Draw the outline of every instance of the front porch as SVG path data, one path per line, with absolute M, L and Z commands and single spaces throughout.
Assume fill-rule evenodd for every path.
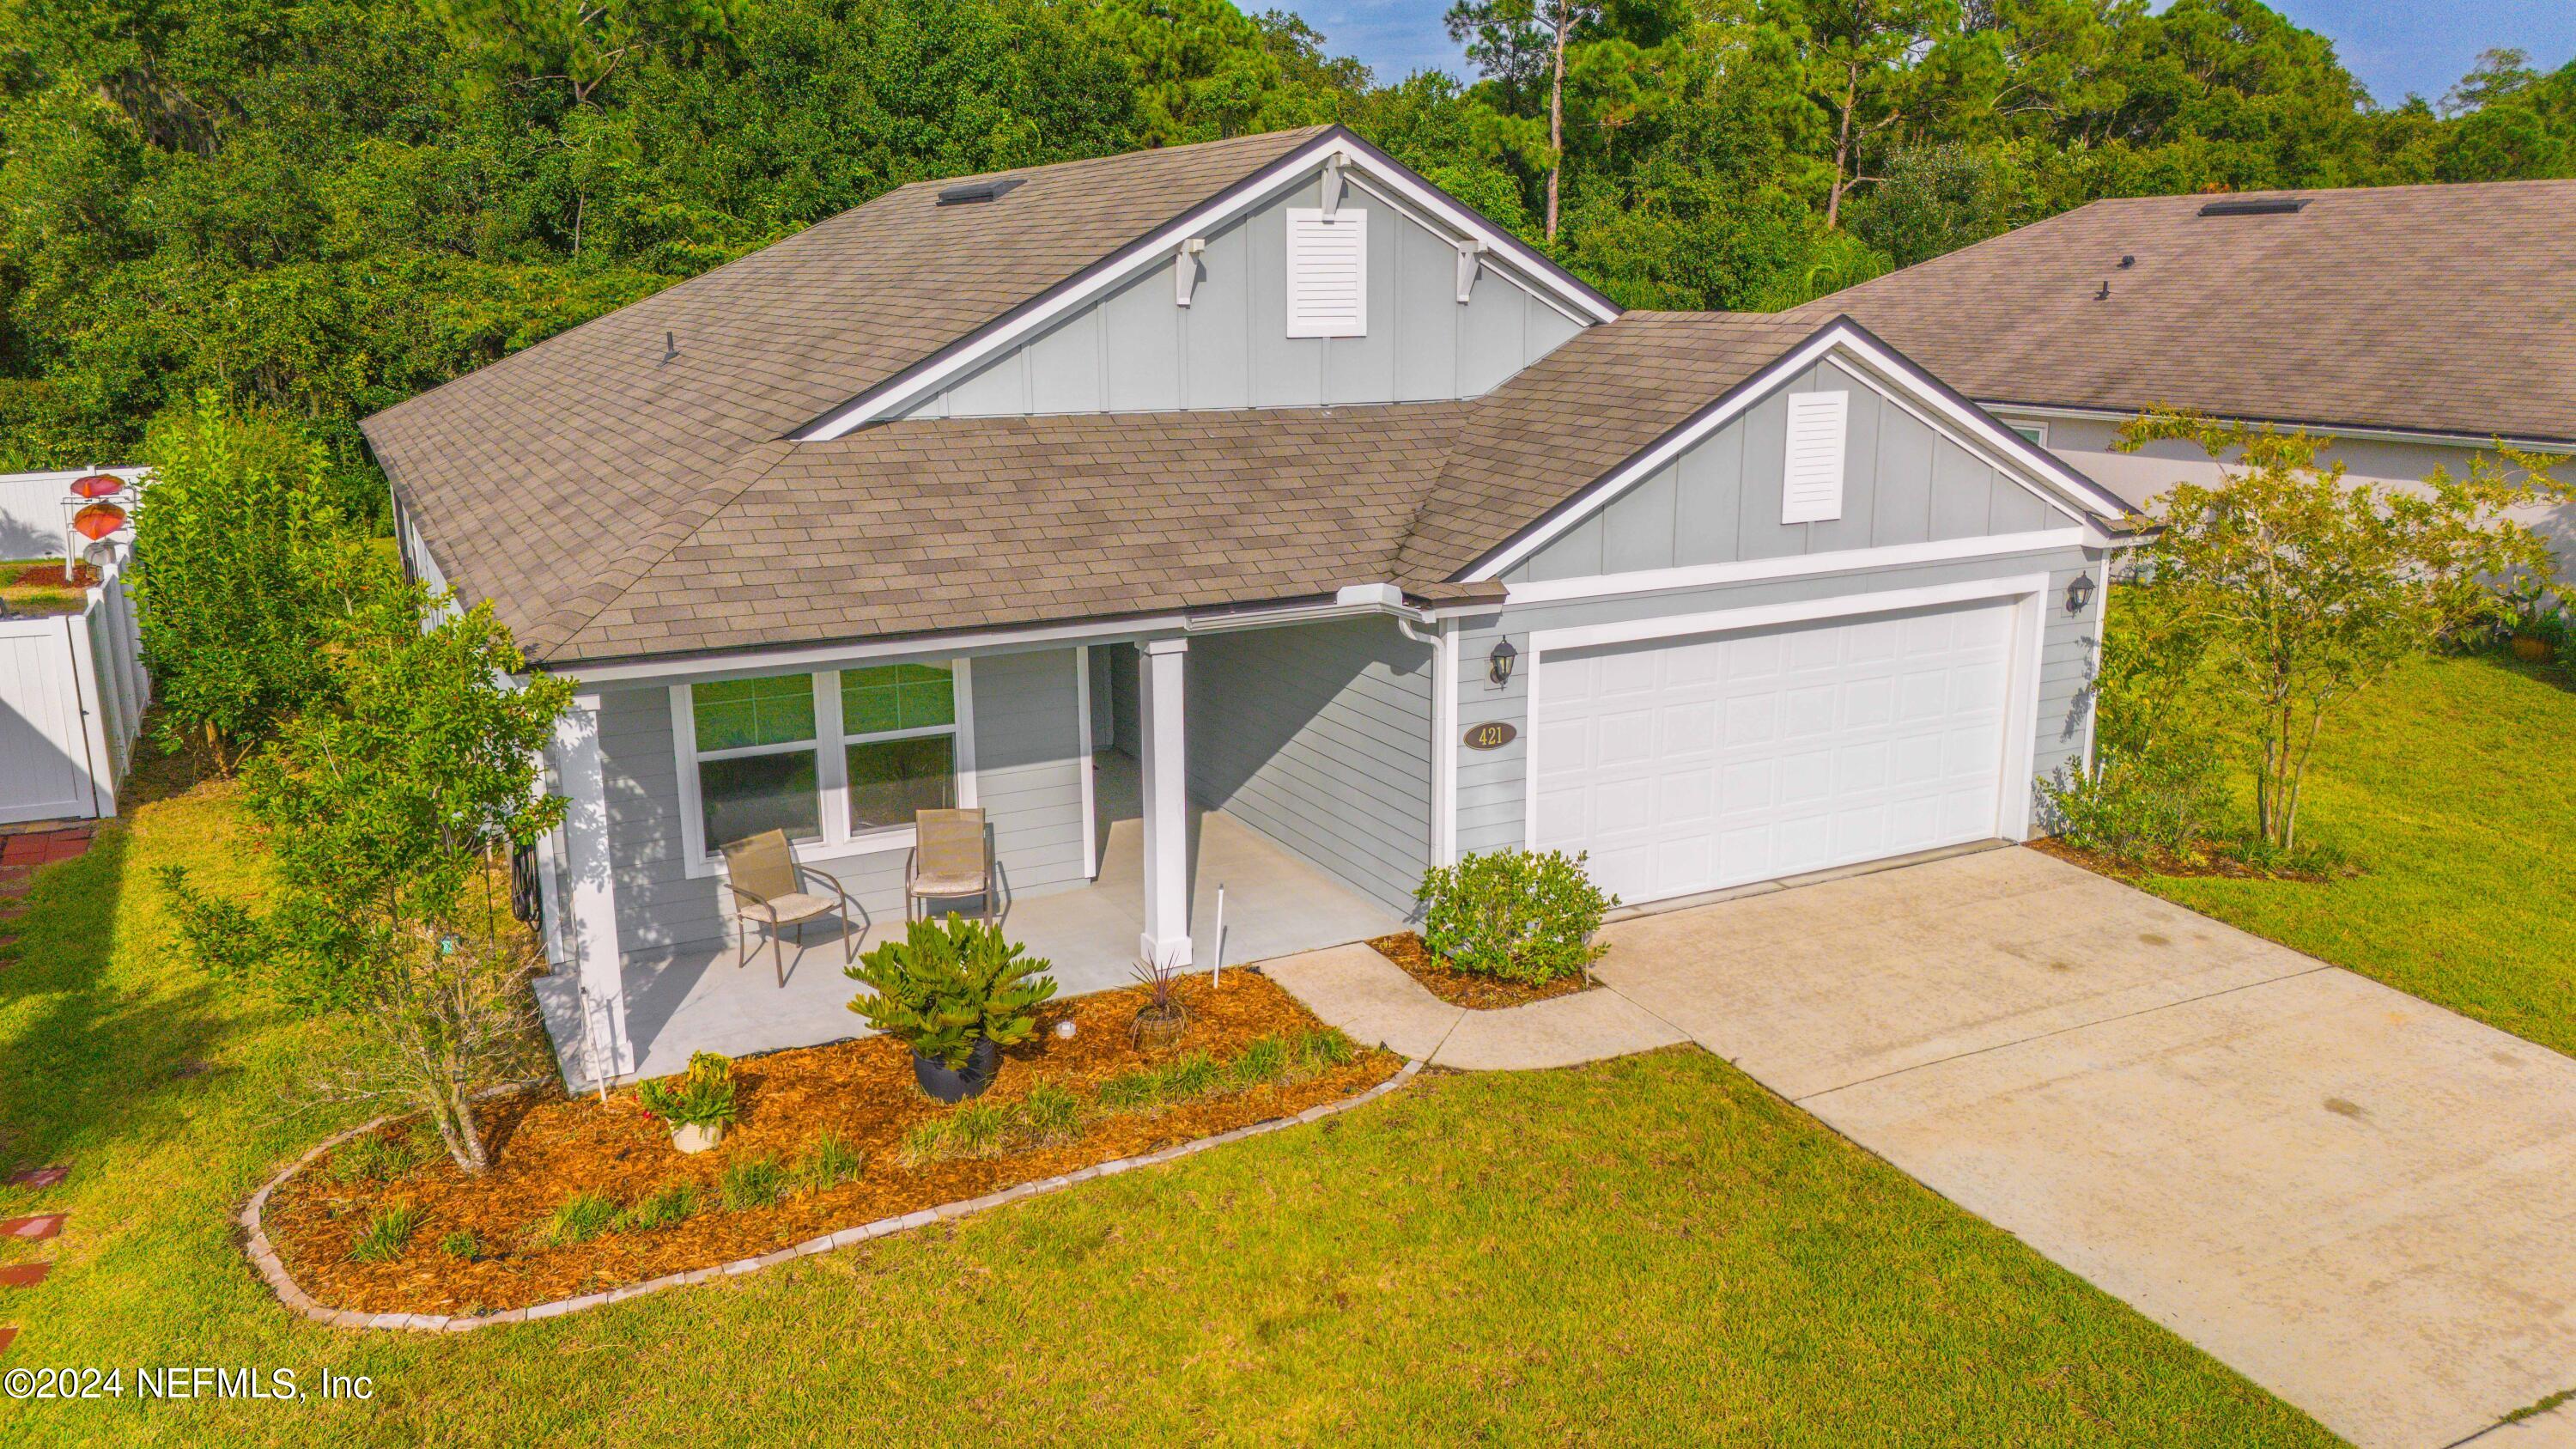
M 662 1076 L 682 1069 L 691 1050 L 711 1050 L 735 1056 L 821 1043 L 866 1033 L 846 1004 L 860 988 L 845 976 L 839 925 L 829 919 L 809 925 L 802 948 L 791 931 L 784 943 L 785 986 L 758 936 L 747 961 L 730 940 L 630 952 L 623 964 L 624 1021 L 636 1066 L 617 1080 Z M 1187 809 L 1190 969 L 1229 968 L 1401 930 L 1403 921 L 1223 811 L 1192 804 Z M 1032 954 L 1048 960 L 1062 997 L 1130 986 L 1146 926 L 1142 793 L 1136 760 L 1115 750 L 1097 754 L 1095 778 L 1105 822 L 1097 877 L 1085 886 L 1003 902 L 1002 926 Z M 534 983 L 545 1022 L 569 1082 L 589 1087 L 576 972 L 560 965 Z M 856 942 L 861 951 L 904 931 L 901 911 L 873 910 Z M 1222 934 L 1216 904 L 1224 890 Z

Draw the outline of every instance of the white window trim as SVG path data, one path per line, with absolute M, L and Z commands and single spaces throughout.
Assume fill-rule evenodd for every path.
M 816 863 L 911 849 L 917 833 L 908 825 L 853 836 L 849 828 L 845 753 L 847 744 L 951 734 L 956 738 L 956 799 L 962 809 L 977 806 L 971 659 L 946 659 L 952 673 L 956 717 L 951 725 L 847 735 L 842 732 L 840 669 L 811 670 L 816 722 L 815 739 L 786 744 L 737 747 L 700 753 L 695 747 L 693 685 L 681 682 L 668 686 L 683 865 L 689 879 L 725 876 L 725 863 L 705 838 L 698 761 L 748 757 L 810 748 L 816 752 L 821 841 L 797 843 L 799 859 Z
M 1956 603 L 2010 600 L 2016 606 L 1996 837 L 2016 841 L 2030 838 L 2041 669 L 2052 575 L 2040 573 L 1676 616 L 1655 617 L 1595 625 L 1536 631 L 1529 634 L 1526 696 L 1523 702 L 1523 847 L 1535 851 L 1539 792 L 1542 682 L 1547 653 L 1603 645 L 1730 632 L 1794 623 L 1858 617 Z
M 2049 446 L 2049 424 L 2044 420 L 2005 418 L 2006 427 L 2023 436 L 2036 447 L 2045 448 Z M 2036 432 L 2036 437 L 2023 432 L 2024 428 Z

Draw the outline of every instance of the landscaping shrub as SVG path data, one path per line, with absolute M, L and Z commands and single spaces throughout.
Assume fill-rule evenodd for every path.
M 667 1188 L 637 1203 L 621 1216 L 618 1226 L 625 1229 L 648 1231 L 673 1226 L 691 1216 L 697 1209 L 696 1193 L 690 1184 L 680 1183 Z
M 229 772 L 244 751 L 329 687 L 324 636 L 351 596 L 395 583 L 390 563 L 345 532 L 335 512 L 317 500 L 325 453 L 290 417 L 257 409 L 235 411 L 210 391 L 188 406 L 171 408 L 156 421 L 144 450 L 155 476 L 136 507 L 133 570 L 137 623 L 154 684 L 154 727 L 166 743 L 205 748 L 217 770 Z
M 863 1154 L 838 1133 L 827 1133 L 818 1138 L 796 1170 L 797 1183 L 803 1190 L 817 1190 L 831 1187 L 856 1178 L 864 1168 Z
M 850 1001 L 849 1008 L 880 1032 L 953 1069 L 964 1069 L 979 1040 L 1006 1047 L 1025 1040 L 1036 1030 L 1032 1009 L 1054 995 L 1056 987 L 1044 958 L 1029 958 L 995 926 L 951 916 L 943 924 L 927 920 L 911 922 L 904 940 L 887 942 L 865 953 L 845 974 L 871 988 Z
M 586 1242 L 614 1228 L 620 1215 L 617 1204 L 605 1194 L 593 1191 L 578 1193 L 561 1204 L 544 1222 L 539 1236 L 556 1246 L 567 1246 Z
M 2065 765 L 2039 784 L 2045 815 L 2062 840 L 2075 847 L 2139 865 L 2161 856 L 2190 861 L 2200 856 L 2204 839 L 2225 804 L 2219 756 L 2208 752 L 2162 752 L 2141 758 L 2117 756 L 2105 748 L 2092 771 Z
M 377 1211 L 352 1245 L 350 1258 L 364 1262 L 392 1261 L 400 1256 L 418 1226 L 420 1214 L 417 1208 L 408 1204 L 396 1204 Z
M 713 1052 L 693 1051 L 686 1070 L 670 1077 L 644 1081 L 638 1088 L 639 1100 L 648 1112 L 671 1125 L 709 1127 L 732 1123 L 738 1118 L 731 1059 Z
M 725 1169 L 720 1178 L 720 1196 L 725 1209 L 737 1211 L 772 1205 L 785 1196 L 789 1186 L 788 1175 L 775 1157 L 762 1156 L 743 1160 Z
M 1619 902 L 1593 884 L 1582 869 L 1586 856 L 1509 850 L 1464 856 L 1455 866 L 1428 869 L 1414 895 L 1425 910 L 1421 934 L 1427 948 L 1456 969 L 1536 985 L 1585 970 L 1605 949 L 1592 942 L 1607 911 Z

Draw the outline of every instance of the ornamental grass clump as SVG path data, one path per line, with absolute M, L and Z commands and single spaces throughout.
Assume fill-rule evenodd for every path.
M 1606 948 L 1593 941 L 1606 914 L 1619 900 L 1592 884 L 1583 868 L 1587 856 L 1518 850 L 1465 855 L 1455 866 L 1427 869 L 1415 894 L 1424 911 L 1421 933 L 1426 948 L 1455 969 L 1535 986 L 1587 970 Z
M 844 1137 L 836 1133 L 826 1133 L 816 1140 L 794 1171 L 797 1188 L 808 1191 L 829 1188 L 858 1177 L 864 1166 L 864 1155 Z
M 785 1196 L 790 1186 L 788 1174 L 775 1157 L 763 1156 L 743 1160 L 725 1169 L 720 1178 L 719 1190 L 723 1206 L 729 1210 L 740 1211 L 774 1204 Z
M 402 1254 L 419 1224 L 421 1214 L 414 1205 L 396 1204 L 377 1211 L 353 1243 L 348 1255 L 354 1260 L 364 1262 L 384 1262 L 394 1260 Z
M 683 1183 L 671 1186 L 638 1202 L 622 1215 L 617 1225 L 620 1229 L 650 1231 L 674 1226 L 694 1214 L 698 1207 L 696 1192 L 691 1185 Z
M 569 1246 L 587 1242 L 617 1226 L 620 1214 L 617 1202 L 601 1192 L 586 1191 L 568 1198 L 540 1225 L 539 1238 L 555 1246 Z

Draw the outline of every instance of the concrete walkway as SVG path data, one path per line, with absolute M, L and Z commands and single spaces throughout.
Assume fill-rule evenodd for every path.
M 2498 1429 L 2501 1418 L 2576 1385 L 2576 1061 L 2032 851 L 1998 850 L 1612 924 L 1598 974 L 1611 989 L 1494 1014 L 1441 1005 L 1389 963 L 1410 998 L 1345 950 L 1264 966 L 1344 1030 L 1447 1065 L 1543 1066 L 1662 1044 L 1680 1035 L 1718 1054 L 1874 1152 L 2197 1344 L 2364 1448 L 2576 1445 L 2576 1414 L 2565 1407 Z M 1468 1016 L 1526 1017 L 1469 1032 Z
M 1406 972 L 1363 943 L 1261 963 L 1263 972 L 1292 992 L 1318 1016 L 1364 1044 L 1377 1045 L 1426 1064 L 1465 1070 L 1520 1070 L 1561 1067 L 1682 1043 L 1690 1038 L 1616 992 L 1595 990 L 1505 1009 L 1470 1010 L 1441 1001 Z

